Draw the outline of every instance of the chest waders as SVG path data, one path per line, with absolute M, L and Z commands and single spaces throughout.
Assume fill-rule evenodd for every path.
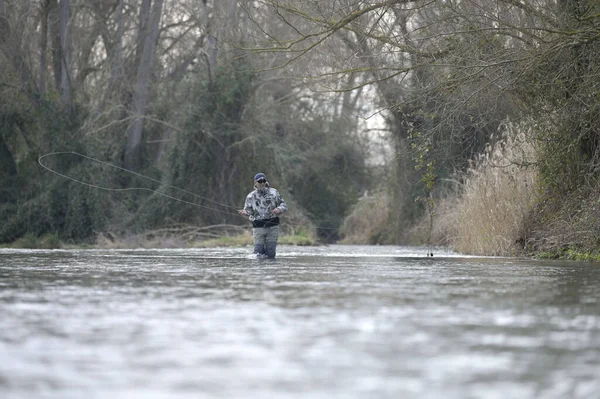
M 277 242 L 279 234 L 279 225 L 276 225 L 268 227 L 253 227 L 254 253 L 260 255 L 264 255 L 268 258 L 272 259 L 276 257 L 276 252 Z

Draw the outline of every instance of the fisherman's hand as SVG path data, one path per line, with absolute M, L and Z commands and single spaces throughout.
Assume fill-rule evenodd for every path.
M 238 213 L 243 216 L 248 216 L 248 212 L 244 210 L 239 210 Z
M 273 211 L 274 214 L 276 215 L 281 213 L 281 210 L 279 208 L 275 208 Z

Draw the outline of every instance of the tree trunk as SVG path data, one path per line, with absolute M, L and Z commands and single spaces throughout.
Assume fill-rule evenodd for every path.
M 3 137 L 0 133 L 0 177 L 12 177 L 17 175 L 17 170 L 16 163 L 13 156 L 5 142 Z M 0 0 L 0 3 L 3 2 Z M 1 8 L 2 4 L 0 4 Z
M 40 47 L 40 70 L 39 77 L 40 95 L 43 97 L 46 93 L 47 65 L 47 56 L 48 34 L 48 24 L 50 1 L 48 0 L 43 0 L 41 4 Z
M 148 29 L 148 25 L 150 21 L 150 14 L 151 10 L 152 0 L 142 0 L 142 3 L 140 7 L 139 22 L 138 33 L 136 42 L 136 46 L 135 67 L 139 66 L 141 59 L 144 47 L 145 39 L 147 36 L 149 31 Z
M 9 27 L 8 20 L 6 16 L 5 0 L 0 0 L 0 43 L 2 43 L 5 39 L 9 33 L 10 32 Z
M 49 17 L 48 21 L 49 27 L 51 45 L 52 61 L 52 65 L 54 80 L 54 86 L 57 91 L 60 91 L 61 84 L 60 80 L 62 73 L 62 50 L 60 34 L 60 18 L 58 0 L 48 0 L 48 13 Z
M 125 10 L 124 9 L 124 0 L 119 0 L 119 4 L 117 9 L 118 15 L 117 35 L 114 42 L 114 47 L 112 51 L 111 70 L 109 80 L 106 91 L 105 91 L 101 102 L 98 107 L 98 113 L 103 112 L 107 100 L 112 97 L 116 85 L 124 76 L 124 70 L 122 52 L 123 47 Z
M 8 22 L 8 18 L 6 16 L 5 0 L 0 0 L 0 44 L 4 44 L 6 41 L 10 33 L 10 26 Z
M 216 80 L 216 65 L 218 49 L 218 39 L 214 36 L 208 35 L 205 40 L 204 48 L 204 52 L 206 56 L 209 72 L 210 86 L 213 90 Z
M 20 80 L 19 85 L 23 94 L 24 92 L 35 107 L 39 107 L 39 89 L 33 76 L 32 71 L 22 48 L 22 37 L 18 36 L 19 32 L 14 32 L 11 28 L 8 17 L 6 14 L 6 8 L 4 0 L 0 0 L 0 50 L 4 53 L 5 57 L 11 64 Z
M 72 76 L 71 69 L 72 47 L 72 43 L 70 23 L 71 13 L 70 0 L 60 0 L 59 17 L 60 46 L 61 48 L 61 60 L 60 87 L 61 101 L 65 110 L 70 110 L 72 106 L 72 89 L 71 80 Z
M 149 7 L 151 1 L 145 0 L 141 10 L 140 30 L 142 30 L 139 36 L 143 40 L 139 43 L 142 48 L 137 67 L 137 72 L 133 97 L 133 109 L 136 119 L 129 130 L 127 143 L 125 151 L 125 167 L 136 170 L 141 166 L 142 156 L 142 146 L 143 128 L 147 105 L 151 71 L 153 63 L 156 44 L 159 33 L 159 27 L 162 11 L 163 0 L 155 0 L 152 5 L 152 9 L 149 14 L 145 14 L 145 7 Z

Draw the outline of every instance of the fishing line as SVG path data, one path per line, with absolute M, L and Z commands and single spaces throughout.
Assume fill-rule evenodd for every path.
M 154 189 L 141 187 L 119 188 L 113 188 L 105 187 L 85 182 L 56 171 L 43 164 L 41 159 L 54 155 L 62 155 L 67 154 L 74 155 L 102 164 L 131 174 L 139 177 L 174 189 L 179 191 L 224 207 L 237 210 L 237 208 L 199 195 L 184 189 L 168 184 L 162 182 L 156 179 L 151 178 L 130 170 L 73 151 L 63 152 L 54 152 L 43 155 L 38 158 L 38 163 L 45 169 L 59 176 L 86 186 L 106 191 L 116 192 L 137 191 L 144 191 L 157 194 L 167 198 L 191 205 L 231 215 L 240 216 L 236 213 L 225 211 L 175 197 Z
M 203 208 L 230 215 L 246 218 L 237 213 L 238 208 L 233 206 L 222 203 L 199 195 L 184 189 L 165 183 L 161 181 L 124 168 L 92 157 L 73 151 L 61 151 L 48 153 L 43 155 L 38 158 L 38 162 L 40 166 L 54 174 L 69 180 L 83 185 L 89 187 L 111 192 L 144 191 L 157 194 L 170 199 L 194 206 Z M 141 187 L 119 188 L 110 188 L 88 183 L 56 171 L 47 166 L 42 163 L 42 159 L 50 156 L 63 155 L 74 155 L 122 171 L 161 185 L 174 189 L 178 191 L 223 207 L 236 210 L 236 213 L 222 210 L 203 205 L 176 197 L 170 195 L 162 192 L 157 189 L 152 189 Z M 315 226 L 315 228 L 323 230 L 340 230 L 337 228 L 333 228 L 321 226 Z M 293 226 L 293 224 L 285 223 Z M 303 226 L 299 224 L 295 226 Z

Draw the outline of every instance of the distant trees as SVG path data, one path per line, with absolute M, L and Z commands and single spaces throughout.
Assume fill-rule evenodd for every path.
M 159 34 L 159 24 L 162 16 L 163 0 L 143 0 L 140 10 L 140 16 L 137 39 L 134 86 L 132 96 L 132 111 L 134 115 L 134 122 L 129 126 L 124 163 L 125 167 L 135 170 L 141 166 L 142 158 L 142 138 L 144 119 L 148 102 L 150 79 L 150 75 L 154 61 L 155 55 L 155 49 Z
M 0 2 L 0 97 L 0 155 L 0 184 L 7 191 L 0 201 L 0 212 L 5 222 L 0 228 L 0 242 L 11 241 L 25 234 L 57 233 L 62 240 L 92 240 L 99 231 L 141 232 L 149 228 L 194 224 L 245 223 L 234 213 L 251 187 L 251 178 L 258 170 L 265 172 L 291 202 L 296 201 L 295 212 L 302 213 L 302 205 L 314 208 L 308 212 L 316 219 L 324 213 L 333 213 L 333 229 L 360 191 L 364 159 L 355 135 L 357 119 L 344 116 L 351 112 L 351 99 L 346 95 L 343 115 L 331 117 L 315 106 L 322 103 L 333 110 L 329 99 L 315 99 L 290 69 L 273 68 L 286 57 L 251 52 L 266 23 L 282 32 L 290 28 L 283 23 L 272 24 L 261 5 L 251 1 L 193 1 L 151 0 L 135 1 L 45 0 L 37 2 Z M 311 190 L 311 198 L 334 182 L 344 195 L 343 206 L 334 205 L 321 209 L 321 202 L 308 200 L 308 191 L 302 185 L 308 169 L 325 184 Z M 87 186 L 52 175 L 36 166 L 37 156 L 55 151 L 75 151 L 154 178 L 150 180 L 114 167 L 74 155 L 66 154 L 43 158 L 48 165 L 63 174 L 93 185 Z M 92 186 L 112 188 L 141 188 L 169 193 L 188 202 L 182 203 L 140 190 L 111 195 Z M 333 162 L 340 167 L 331 172 L 332 164 L 318 159 L 332 154 L 321 147 L 325 144 L 340 151 Z M 312 143 L 297 151 L 290 143 Z M 173 187 L 185 189 L 187 193 L 177 192 Z M 352 147 L 352 155 L 341 150 Z M 310 157 L 311 163 L 297 163 Z
M 576 184 L 582 174 L 596 179 L 597 135 L 597 99 L 592 93 L 597 92 L 598 66 L 599 3 L 594 1 L 500 1 L 478 0 L 434 2 L 416 1 L 325 1 L 317 2 L 264 0 L 264 4 L 279 18 L 294 28 L 292 37 L 281 38 L 268 31 L 262 48 L 294 55 L 292 59 L 302 62 L 303 57 L 318 62 L 307 78 L 315 88 L 340 92 L 366 86 L 377 88 L 378 105 L 386 117 L 397 160 L 395 182 L 386 182 L 400 209 L 392 209 L 394 224 L 401 227 L 390 240 L 399 242 L 419 213 L 414 200 L 427 196 L 434 171 L 434 181 L 466 166 L 469 159 L 483 150 L 505 118 L 516 120 L 533 115 L 541 121 L 553 120 L 557 127 L 551 131 L 536 131 L 544 154 L 540 166 L 548 181 L 565 188 L 563 183 Z M 344 84 L 343 76 L 354 76 L 353 84 Z

